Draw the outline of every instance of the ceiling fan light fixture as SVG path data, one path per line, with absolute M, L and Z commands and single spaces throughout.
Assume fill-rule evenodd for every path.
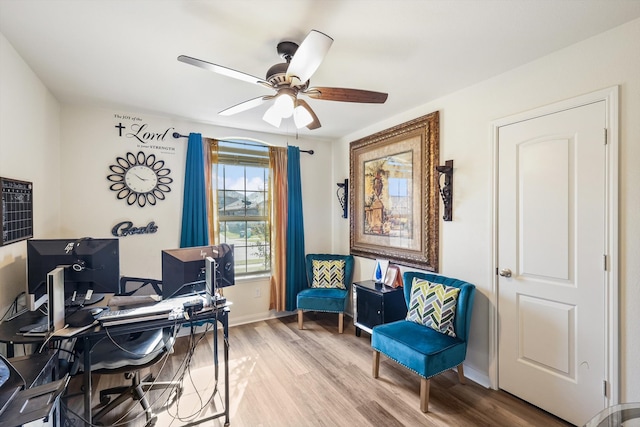
M 282 120 L 282 117 L 278 111 L 276 107 L 275 103 L 270 107 L 268 108 L 263 116 L 263 120 L 268 123 L 277 128 L 279 128 Z
M 298 105 L 294 110 L 293 115 L 295 124 L 298 129 L 305 127 L 313 121 L 313 117 L 309 111 L 305 107 Z
M 274 102 L 273 108 L 277 111 L 281 118 L 287 118 L 292 116 L 294 109 L 295 103 L 294 99 L 290 94 L 286 93 L 280 93 L 276 98 Z

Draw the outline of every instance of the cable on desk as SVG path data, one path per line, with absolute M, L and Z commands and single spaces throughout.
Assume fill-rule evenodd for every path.
M 38 353 L 42 353 L 42 352 L 45 348 L 45 347 L 54 336 L 54 332 L 49 332 L 46 337 L 39 349 L 38 352 Z M 69 327 L 69 325 L 65 325 L 63 329 L 65 329 Z

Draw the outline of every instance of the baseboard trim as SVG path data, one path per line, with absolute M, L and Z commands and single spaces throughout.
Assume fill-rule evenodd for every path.
M 466 377 L 475 382 L 487 388 L 491 388 L 491 383 L 488 375 L 468 365 L 463 364 L 465 377 Z
M 258 315 L 249 315 L 237 317 L 238 316 L 230 316 L 230 320 L 229 325 L 230 327 L 243 325 L 246 324 L 269 320 L 271 319 L 289 316 L 296 314 L 295 310 L 290 312 L 289 311 L 281 312 L 269 311 L 271 312 L 256 314 Z

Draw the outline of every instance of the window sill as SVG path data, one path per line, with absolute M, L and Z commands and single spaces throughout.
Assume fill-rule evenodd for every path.
M 240 276 L 236 276 L 235 281 L 236 279 L 236 284 L 243 283 L 259 281 L 262 281 L 271 277 L 271 273 L 262 273 L 258 274 L 246 275 Z

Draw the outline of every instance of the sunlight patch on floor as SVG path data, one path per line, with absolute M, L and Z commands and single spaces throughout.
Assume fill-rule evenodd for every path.
M 219 375 L 218 389 L 213 399 L 211 399 L 215 386 L 214 368 L 211 366 L 193 369 L 185 376 L 183 392 L 181 398 L 166 410 L 158 414 L 158 421 L 155 427 L 170 427 L 177 426 L 224 411 L 224 366 L 221 360 Z M 230 405 L 229 412 L 231 418 L 235 415 L 241 402 L 249 380 L 257 364 L 255 357 L 243 357 L 229 361 L 230 393 Z M 220 417 L 220 425 L 223 424 L 224 417 Z

